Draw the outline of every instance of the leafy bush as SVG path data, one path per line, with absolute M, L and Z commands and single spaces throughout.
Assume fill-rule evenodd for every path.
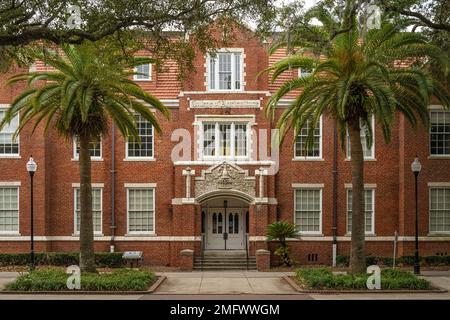
M 62 266 L 77 265 L 79 262 L 79 254 L 75 252 L 55 252 L 51 253 L 35 253 L 35 261 L 36 265 L 45 265 Z M 96 253 L 95 256 L 96 263 L 98 267 L 123 267 L 122 253 L 118 252 L 114 253 L 103 252 L 101 253 Z M 16 253 L 12 254 L 0 253 L 0 266 L 27 265 L 30 263 L 30 253 Z
M 427 256 L 425 257 L 419 257 L 421 263 L 430 266 L 450 266 L 450 256 Z M 380 265 L 391 266 L 393 265 L 393 257 L 384 257 L 366 256 L 366 266 L 379 264 Z M 415 256 L 404 256 L 396 259 L 396 265 L 406 265 L 410 266 L 414 265 Z M 336 258 L 337 266 L 342 267 L 349 267 L 349 256 L 339 255 Z
M 297 237 L 297 233 L 295 227 L 295 225 L 287 221 L 277 221 L 267 226 L 267 241 L 271 241 L 276 240 L 279 242 L 279 246 L 274 253 L 281 258 L 283 265 L 290 266 L 292 263 L 292 261 L 289 254 L 289 250 L 287 246 L 286 239 L 293 238 Z
M 366 283 L 370 274 L 359 274 L 355 275 L 351 274 L 344 274 L 334 275 L 330 269 L 326 268 L 306 268 L 296 270 L 296 277 L 299 282 L 305 285 L 309 288 L 316 289 L 367 289 Z M 418 278 L 411 273 L 405 271 L 394 269 L 387 269 L 381 271 L 381 289 L 430 289 L 431 287 L 429 282 L 424 279 Z
M 337 255 L 336 260 L 336 262 L 337 266 L 341 267 L 345 267 L 349 266 L 349 256 L 339 255 Z
M 126 269 L 118 269 L 110 273 L 105 273 L 101 274 L 91 273 L 81 275 L 81 290 L 90 291 L 143 291 L 147 290 L 156 278 L 154 273 L 146 271 L 138 271 Z M 6 285 L 5 289 L 13 291 L 64 291 L 68 290 L 66 283 L 69 275 L 62 270 L 49 268 L 47 269 L 36 270 L 28 274 L 22 274 L 13 282 Z

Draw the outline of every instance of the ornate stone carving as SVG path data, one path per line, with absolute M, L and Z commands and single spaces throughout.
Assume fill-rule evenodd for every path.
M 202 176 L 195 179 L 195 198 L 210 192 L 220 190 L 234 190 L 242 192 L 254 197 L 255 195 L 255 177 L 248 177 L 248 170 L 244 170 L 236 165 L 224 161 L 207 169 L 202 171 Z

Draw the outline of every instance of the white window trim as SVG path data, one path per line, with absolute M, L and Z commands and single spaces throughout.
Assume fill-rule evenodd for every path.
M 305 75 L 302 75 L 302 70 L 303 70 L 302 68 L 298 68 L 298 76 L 299 78 L 303 78 L 308 76 L 312 74 L 313 72 L 313 70 Z
M 431 159 L 449 159 L 450 157 L 450 153 L 448 154 L 432 154 L 431 151 L 431 113 L 434 111 L 441 112 L 445 111 L 450 112 L 449 110 L 443 109 L 445 108 L 441 105 L 432 105 L 428 107 L 430 119 L 430 126 L 428 134 L 428 142 L 429 146 L 428 151 L 430 160 Z
M 18 134 L 16 138 L 16 139 L 18 146 L 18 151 L 17 153 L 9 154 L 1 154 L 0 152 L 0 158 L 21 158 L 20 155 L 21 147 L 20 138 L 20 134 Z M 0 104 L 0 109 L 5 110 L 6 110 L 10 108 L 10 105 L 8 104 Z M 18 113 L 17 115 L 19 126 L 20 124 L 20 113 Z
M 431 190 L 434 189 L 450 188 L 450 183 L 446 183 L 444 182 L 442 183 L 430 183 L 428 184 L 429 188 L 428 193 L 429 203 L 428 220 L 429 225 L 428 226 L 428 230 L 430 235 L 446 235 L 450 234 L 450 230 L 448 231 L 431 231 Z
M 301 187 L 298 186 L 293 188 L 294 192 L 293 191 L 294 199 L 294 225 L 297 226 L 296 224 L 297 216 L 296 194 L 297 190 L 319 190 L 320 192 L 320 206 L 319 227 L 319 231 L 297 231 L 298 236 L 299 235 L 322 235 L 323 212 L 323 185 L 319 184 L 316 185 L 318 186 L 312 186 L 314 185 L 309 186 Z
M 156 198 L 155 199 L 156 191 L 156 184 L 155 187 L 148 187 L 144 184 L 136 185 L 129 184 L 125 184 L 126 188 L 126 204 L 127 226 L 127 234 L 125 235 L 136 235 L 140 236 L 140 235 L 144 236 L 149 235 L 156 235 Z M 129 190 L 131 189 L 152 189 L 153 193 L 153 231 L 130 231 L 129 228 L 129 203 L 130 205 L 129 196 Z
M 294 155 L 293 160 L 298 161 L 304 161 L 313 160 L 317 161 L 319 160 L 323 160 L 323 118 L 324 117 L 320 116 L 319 123 L 320 123 L 320 127 L 319 156 L 296 156 L 296 143 L 294 143 L 294 151 L 293 149 Z M 297 137 L 294 138 L 297 139 Z
M 95 231 L 94 229 L 94 235 L 97 236 L 103 236 L 103 184 L 92 184 L 91 187 L 93 188 L 100 189 L 100 231 Z M 73 229 L 74 231 L 73 236 L 79 236 L 81 231 L 77 231 L 76 220 L 76 197 L 77 191 L 80 187 L 80 183 L 74 183 L 73 185 L 72 183 L 73 189 L 73 204 L 74 202 L 73 209 Z M 81 215 L 81 210 L 80 213 Z M 81 224 L 80 227 L 81 229 Z
M 147 79 L 137 78 L 138 75 L 133 75 L 133 80 L 137 82 L 148 82 L 152 81 L 152 69 L 153 65 L 152 63 L 148 63 L 149 67 L 149 78 Z M 134 70 L 134 72 L 137 72 L 137 67 L 135 67 Z
M 234 89 L 235 83 L 235 77 L 234 70 L 235 62 L 234 64 L 235 59 L 235 55 L 232 55 L 231 69 L 232 71 L 232 77 L 231 81 L 232 85 L 232 89 L 219 89 L 218 64 L 216 65 L 215 84 L 216 89 L 210 89 L 210 60 L 211 56 L 208 52 L 205 57 L 206 75 L 206 92 L 222 92 L 220 93 L 228 92 L 240 92 L 245 91 L 245 77 L 246 75 L 244 71 L 245 64 L 244 66 L 245 57 L 244 48 L 221 48 L 216 50 L 216 54 L 225 53 L 240 53 L 241 55 L 240 71 L 241 77 L 241 82 L 240 89 Z
M 371 224 L 372 226 L 370 231 L 366 231 L 364 226 L 365 234 L 366 235 L 376 235 L 375 232 L 375 187 L 367 186 L 365 184 L 364 191 L 368 190 L 372 191 L 372 222 Z M 348 217 L 349 207 L 348 196 L 348 192 L 352 190 L 351 184 L 348 188 L 346 184 L 346 231 L 347 229 L 346 235 L 351 235 L 351 230 L 348 229 L 348 222 L 349 215 Z
M 132 156 L 128 156 L 129 140 L 130 139 L 126 138 L 125 147 L 125 156 L 124 161 L 155 161 L 155 145 L 154 141 L 155 137 L 155 130 L 153 124 L 152 127 L 152 155 L 151 157 L 145 156 L 146 157 Z
M 375 153 L 376 137 L 375 118 L 376 117 L 372 116 L 372 132 L 373 130 L 372 136 L 373 138 L 371 152 L 371 156 L 365 156 L 364 154 L 364 160 L 367 161 L 371 161 L 376 160 Z M 350 161 L 351 160 L 351 156 L 348 152 L 349 142 L 348 136 L 349 136 L 348 130 L 347 128 L 346 143 L 346 161 Z
M 0 235 L 5 235 L 20 236 L 20 215 L 21 217 L 20 210 L 20 190 L 21 182 L 0 182 L 0 187 L 12 188 L 16 187 L 18 191 L 17 202 L 18 219 L 17 230 L 15 231 L 0 231 Z
M 100 137 L 100 156 L 91 156 L 91 161 L 103 161 L 103 137 Z M 77 137 L 73 137 L 72 139 L 73 151 L 73 156 L 72 161 L 79 161 L 79 155 L 76 151 Z

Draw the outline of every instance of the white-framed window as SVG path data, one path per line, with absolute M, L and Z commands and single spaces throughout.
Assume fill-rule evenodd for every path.
M 318 123 L 314 129 L 314 141 L 312 149 L 305 151 L 306 140 L 308 136 L 310 129 L 311 125 L 309 121 L 304 125 L 296 139 L 295 144 L 294 157 L 301 159 L 322 159 L 322 116 L 318 122 Z
M 374 220 L 375 212 L 375 189 L 364 189 L 365 211 L 365 234 L 375 234 L 375 224 Z M 352 190 L 347 188 L 347 233 L 351 233 L 352 227 Z
M 430 127 L 430 155 L 435 156 L 450 156 L 450 110 L 431 110 L 430 113 L 431 126 Z
M 322 231 L 322 189 L 312 188 L 303 188 L 301 189 L 294 189 L 295 222 L 296 228 L 300 234 L 320 234 Z
M 100 136 L 99 138 L 95 140 L 90 142 L 90 146 L 89 148 L 91 159 L 96 160 L 101 160 L 102 158 L 102 139 Z M 79 159 L 79 155 L 80 145 L 79 140 L 76 136 L 73 139 L 73 157 L 74 161 Z
M 208 76 L 208 91 L 243 91 L 243 50 L 228 50 L 222 49 L 214 55 L 207 54 Z
M 20 151 L 19 146 L 19 135 L 14 140 L 13 136 L 19 125 L 19 114 L 17 114 L 11 121 L 8 125 L 7 123 L 0 132 L 0 157 L 3 156 L 7 157 L 10 156 L 18 156 Z M 3 105 L 0 105 L 0 122 L 4 117 L 8 107 L 3 107 Z
M 19 187 L 15 186 L 0 186 L 0 234 L 19 234 Z
M 202 158 L 207 160 L 216 159 L 247 159 L 249 156 L 249 150 L 250 130 L 248 122 L 232 121 L 205 121 L 201 123 L 200 130 L 200 145 Z
M 126 155 L 127 159 L 153 159 L 154 155 L 154 129 L 151 123 L 139 114 L 135 115 L 135 119 L 140 140 L 138 140 L 133 137 L 129 137 L 126 146 Z
M 371 120 L 372 128 L 372 137 L 373 139 L 371 148 L 367 148 L 366 136 L 366 132 L 364 127 L 361 127 L 361 132 L 360 130 L 362 147 L 363 149 L 364 159 L 375 159 L 375 133 L 374 135 L 375 123 L 374 118 L 373 116 Z M 351 159 L 350 137 L 347 129 L 346 153 L 347 159 Z
M 139 81 L 151 81 L 152 77 L 152 64 L 148 63 L 146 64 L 140 65 L 135 68 L 135 72 L 139 73 L 140 74 L 135 74 L 133 77 L 134 80 Z
M 153 234 L 155 230 L 155 188 L 137 187 L 129 187 L 127 190 L 127 230 L 128 234 Z
M 303 78 L 301 77 L 306 77 L 312 74 L 313 70 L 312 69 L 298 68 L 298 77 Z
M 93 187 L 92 190 L 92 204 L 93 224 L 94 234 L 102 234 L 102 219 L 103 199 L 102 194 L 103 196 L 103 188 Z M 74 228 L 75 234 L 79 234 L 80 230 L 80 211 L 81 207 L 80 198 L 80 188 L 74 188 Z
M 440 187 L 438 188 L 429 188 L 430 195 L 429 224 L 429 229 L 430 233 L 450 233 L 450 187 Z

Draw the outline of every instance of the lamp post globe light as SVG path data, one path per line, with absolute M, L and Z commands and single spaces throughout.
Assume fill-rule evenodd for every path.
M 418 157 L 416 155 L 416 157 L 411 165 L 411 169 L 415 177 L 415 249 L 414 270 L 414 274 L 419 275 L 420 273 L 419 249 L 418 232 L 418 176 L 422 168 L 422 164 L 420 162 Z
M 30 158 L 27 164 L 26 163 L 26 168 L 30 176 L 30 240 L 31 238 L 30 247 L 30 270 L 34 270 L 35 266 L 34 251 L 34 221 L 33 214 L 34 216 L 33 197 L 33 178 L 35 173 L 37 169 L 37 165 L 31 155 Z

